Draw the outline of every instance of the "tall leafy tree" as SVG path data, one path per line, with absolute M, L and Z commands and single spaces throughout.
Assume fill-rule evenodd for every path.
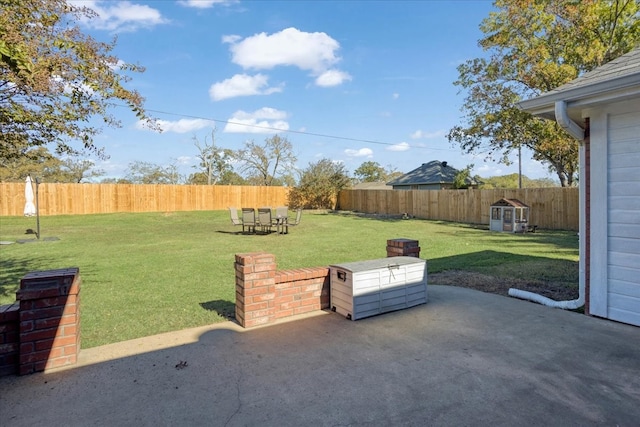
M 57 183 L 79 183 L 85 180 L 102 176 L 106 173 L 103 170 L 95 169 L 95 163 L 91 160 L 75 157 L 68 157 L 60 159 L 51 154 L 46 147 L 38 147 L 30 150 L 23 156 L 6 159 L 0 158 L 0 181 L 11 182 L 23 181 L 28 174 L 33 178 L 39 178 L 42 182 Z
M 25 156 L 15 157 L 4 159 L 0 158 L 0 181 L 7 182 L 15 182 L 24 181 L 29 174 L 33 179 L 37 177 L 46 182 L 54 182 L 57 180 L 51 178 L 59 172 L 61 165 L 61 160 L 52 155 L 45 147 L 38 147 L 29 150 Z
M 245 147 L 239 150 L 235 153 L 235 157 L 240 163 L 239 169 L 241 173 L 247 175 L 248 180 L 257 184 L 267 186 L 276 185 L 280 182 L 278 178 L 285 178 L 291 174 L 291 171 L 295 169 L 295 162 L 298 160 L 293 151 L 293 147 L 290 141 L 285 137 L 276 135 L 265 139 L 264 144 L 260 145 L 252 141 L 245 142 Z
M 302 173 L 299 185 L 293 188 L 289 194 L 289 206 L 313 209 L 332 209 L 335 205 L 336 199 L 339 191 L 350 186 L 350 180 L 344 164 L 334 162 L 329 159 L 322 159 L 317 162 L 311 163 Z
M 218 183 L 220 185 L 248 185 L 245 179 L 234 171 L 226 171 L 223 175 Z
M 461 170 L 455 175 L 454 180 L 452 186 L 453 189 L 467 189 L 472 186 L 478 184 L 478 176 L 471 177 L 471 171 L 475 165 L 472 164 L 467 166 Z
M 123 62 L 111 53 L 115 46 L 115 39 L 110 43 L 99 42 L 81 32 L 77 24 L 81 20 L 95 18 L 94 12 L 78 3 L 61 0 L 0 0 L 0 159 L 27 155 L 31 148 L 52 144 L 57 154 L 75 154 L 85 149 L 104 157 L 103 151 L 94 145 L 94 138 L 101 130 L 94 118 L 101 119 L 107 126 L 120 126 L 119 122 L 109 111 L 114 104 L 125 103 L 141 119 L 147 119 L 143 105 L 143 99 L 137 91 L 125 88 L 131 73 L 142 72 L 142 66 Z
M 389 181 L 403 175 L 403 173 L 398 171 L 393 165 L 388 165 L 386 169 L 376 162 L 372 161 L 365 161 L 354 172 L 354 178 L 355 182 L 384 182 Z
M 93 160 L 80 158 L 68 157 L 61 161 L 61 166 L 59 182 L 81 183 L 83 181 L 101 177 L 105 175 L 105 171 L 101 169 L 95 169 L 95 163 Z
M 385 169 L 376 162 L 372 161 L 366 161 L 361 164 L 354 172 L 355 179 L 359 182 L 378 182 L 386 180 L 386 173 Z
M 481 178 L 477 179 L 480 183 L 479 189 L 514 189 L 519 187 L 519 174 L 517 173 L 500 176 L 494 176 L 486 178 Z M 522 188 L 535 188 L 554 187 L 558 187 L 558 184 L 549 178 L 545 178 L 531 179 L 526 176 L 522 176 Z
M 462 109 L 466 123 L 452 128 L 447 135 L 450 141 L 459 144 L 463 151 L 471 153 L 482 152 L 488 157 L 507 163 L 512 152 L 522 147 L 531 148 L 534 158 L 548 165 L 550 171 L 556 173 L 562 186 L 571 186 L 575 183 L 578 161 L 578 144 L 555 123 L 540 120 L 520 110 L 517 105 L 519 101 L 551 90 L 604 63 L 616 58 L 634 48 L 640 40 L 640 9 L 636 0 L 495 0 L 496 11 L 483 20 L 480 28 L 485 35 L 478 43 L 488 53 L 486 57 L 469 60 L 458 67 L 459 77 L 455 84 L 467 92 Z

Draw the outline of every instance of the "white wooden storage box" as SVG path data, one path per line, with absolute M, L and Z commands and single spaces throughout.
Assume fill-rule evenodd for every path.
M 355 320 L 374 315 L 410 307 L 427 302 L 427 269 L 426 260 L 414 257 L 400 256 L 379 259 L 347 263 L 330 266 L 330 301 L 331 309 L 351 320 Z

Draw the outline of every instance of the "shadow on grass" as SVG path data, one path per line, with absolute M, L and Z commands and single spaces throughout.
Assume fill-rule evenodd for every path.
M 464 254 L 442 257 L 428 258 L 429 272 L 440 272 L 449 270 L 472 271 L 500 276 L 508 276 L 513 278 L 578 284 L 579 262 L 569 260 L 538 256 L 517 254 L 488 250 Z
M 235 303 L 225 300 L 212 300 L 214 301 L 203 302 L 199 305 L 204 309 L 208 311 L 213 311 L 217 312 L 220 316 L 230 320 L 235 318 Z
M 40 255 L 36 258 L 10 258 L 4 254 L 0 266 L 1 271 L 0 276 L 0 296 L 6 297 L 10 295 L 15 296 L 15 292 L 19 289 L 20 281 L 27 272 L 42 270 L 43 259 Z
M 416 218 L 403 219 L 402 215 L 378 214 L 344 211 L 329 211 L 327 214 L 364 221 L 378 221 L 390 223 L 396 223 L 408 221 L 413 222 L 419 232 L 421 225 L 437 225 L 442 227 L 428 232 L 435 234 L 455 237 L 460 233 L 486 232 L 486 234 L 478 235 L 484 242 L 493 243 L 497 246 L 518 246 L 524 243 L 529 243 L 551 245 L 563 249 L 574 249 L 577 255 L 578 247 L 578 237 L 576 231 L 566 230 L 553 230 L 539 229 L 535 232 L 525 233 L 507 233 L 490 231 L 488 224 L 472 224 L 438 220 L 431 220 Z M 466 233 L 462 238 L 470 238 Z
M 248 236 L 262 236 L 277 235 L 276 231 L 274 230 L 268 231 L 246 232 L 239 231 L 235 232 L 222 230 L 217 230 L 216 232 L 221 234 L 225 234 L 243 236 L 243 235 Z
M 244 233 L 241 231 L 234 231 L 220 230 L 215 231 L 218 233 L 224 234 L 237 235 L 247 234 L 249 233 Z
M 386 222 L 395 222 L 404 221 L 402 214 L 389 214 L 367 213 L 355 211 L 329 211 L 320 215 L 331 215 L 366 220 L 374 220 Z

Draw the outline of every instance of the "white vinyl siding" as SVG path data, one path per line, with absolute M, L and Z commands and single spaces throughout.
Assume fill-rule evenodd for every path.
M 640 112 L 636 111 L 610 114 L 607 121 L 607 233 L 607 312 L 610 319 L 640 326 Z

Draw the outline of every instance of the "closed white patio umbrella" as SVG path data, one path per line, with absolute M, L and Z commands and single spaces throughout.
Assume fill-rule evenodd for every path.
M 31 177 L 27 176 L 26 180 L 25 193 L 25 197 L 26 201 L 24 209 L 24 215 L 29 217 L 31 216 L 35 216 L 37 212 L 36 211 L 36 207 L 34 203 L 34 194 Z

